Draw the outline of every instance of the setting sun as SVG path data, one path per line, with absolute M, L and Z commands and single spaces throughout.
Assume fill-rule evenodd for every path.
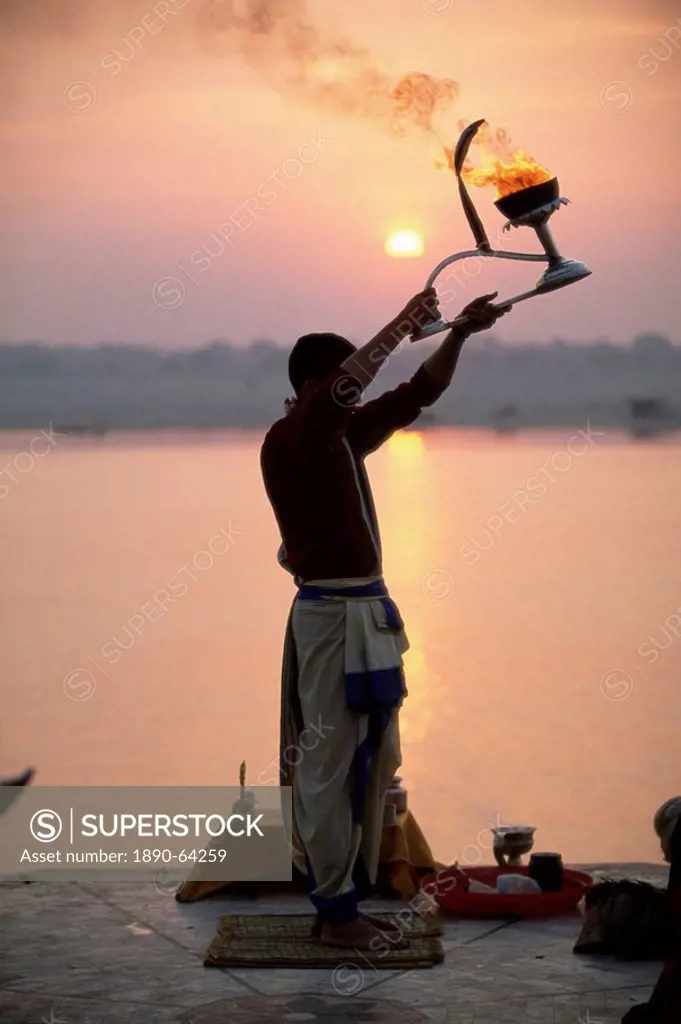
M 393 257 L 417 257 L 423 255 L 424 251 L 424 241 L 422 235 L 415 231 L 406 229 L 393 232 L 386 238 L 385 249 L 386 254 Z

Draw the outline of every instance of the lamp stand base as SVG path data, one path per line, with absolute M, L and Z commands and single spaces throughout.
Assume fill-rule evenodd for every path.
M 562 258 L 549 265 L 537 283 L 537 292 L 545 292 L 555 290 L 589 276 L 592 272 L 587 265 L 578 260 Z

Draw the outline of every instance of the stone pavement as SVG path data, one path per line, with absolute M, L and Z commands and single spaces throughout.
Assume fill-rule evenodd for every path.
M 432 969 L 397 972 L 344 967 L 328 970 L 205 969 L 201 960 L 216 929 L 217 917 L 223 913 L 309 912 L 305 901 L 296 897 L 251 901 L 215 898 L 199 904 L 178 905 L 172 893 L 149 883 L 7 883 L 0 884 L 0 1021 L 6 1024 L 269 1024 L 273 1022 L 423 1024 L 618 1024 L 626 1009 L 648 998 L 660 970 L 660 964 L 625 964 L 603 959 L 573 956 L 572 948 L 580 927 L 579 916 L 520 922 L 445 920 L 445 963 Z M 597 866 L 602 871 L 666 882 L 666 869 L 639 865 Z M 406 905 L 379 903 L 375 906 L 396 910 Z

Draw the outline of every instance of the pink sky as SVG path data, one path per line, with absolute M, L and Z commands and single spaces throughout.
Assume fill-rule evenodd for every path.
M 391 138 L 363 120 L 343 119 L 280 94 L 222 42 L 202 48 L 196 22 L 209 5 L 202 0 L 169 0 L 154 14 L 155 0 L 123 0 L 117 5 L 54 0 L 63 17 L 49 21 L 49 5 L 2 44 L 2 118 L 0 341 L 40 340 L 81 345 L 115 341 L 182 347 L 222 338 L 239 343 L 266 336 L 288 345 L 306 330 L 335 330 L 361 341 L 394 315 L 441 258 L 472 244 L 451 175 L 434 170 L 426 137 Z M 681 97 L 681 6 L 664 0 L 349 0 L 344 5 L 311 3 L 309 19 L 370 50 L 378 64 L 396 72 L 421 71 L 457 79 L 462 94 L 448 121 L 486 117 L 555 172 L 572 204 L 555 215 L 552 225 L 560 250 L 591 265 L 591 279 L 519 307 L 500 325 L 499 336 L 507 340 L 604 339 L 627 342 L 639 331 L 661 330 L 680 343 L 678 307 L 680 245 L 678 104 Z M 449 314 L 483 290 L 498 287 L 503 296 L 533 285 L 538 269 L 530 264 L 509 268 L 499 261 L 461 274 Z M 392 260 L 382 250 L 388 231 L 406 226 L 424 232 L 426 255 L 416 260 Z M 492 239 L 503 223 L 488 189 L 473 193 Z M 514 231 L 505 244 L 524 250 L 537 246 L 531 230 Z M 223 225 L 233 232 L 222 254 L 213 236 Z M 63 12 L 89 10 L 89 21 L 64 22 Z M 0 0 L 0 12 L 22 8 L 18 0 Z

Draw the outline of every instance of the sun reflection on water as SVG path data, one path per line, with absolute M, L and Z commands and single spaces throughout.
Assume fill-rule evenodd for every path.
M 404 657 L 408 695 L 400 720 L 401 733 L 404 746 L 415 744 L 426 738 L 432 715 L 432 704 L 429 693 L 428 663 L 424 636 L 426 607 L 422 597 L 421 578 L 430 557 L 430 543 L 428 535 L 426 468 L 426 445 L 424 437 L 416 431 L 398 431 L 385 446 L 387 456 L 381 481 L 382 499 L 381 505 L 384 546 L 390 560 L 389 581 L 394 581 L 399 606 L 404 617 L 410 646 Z

